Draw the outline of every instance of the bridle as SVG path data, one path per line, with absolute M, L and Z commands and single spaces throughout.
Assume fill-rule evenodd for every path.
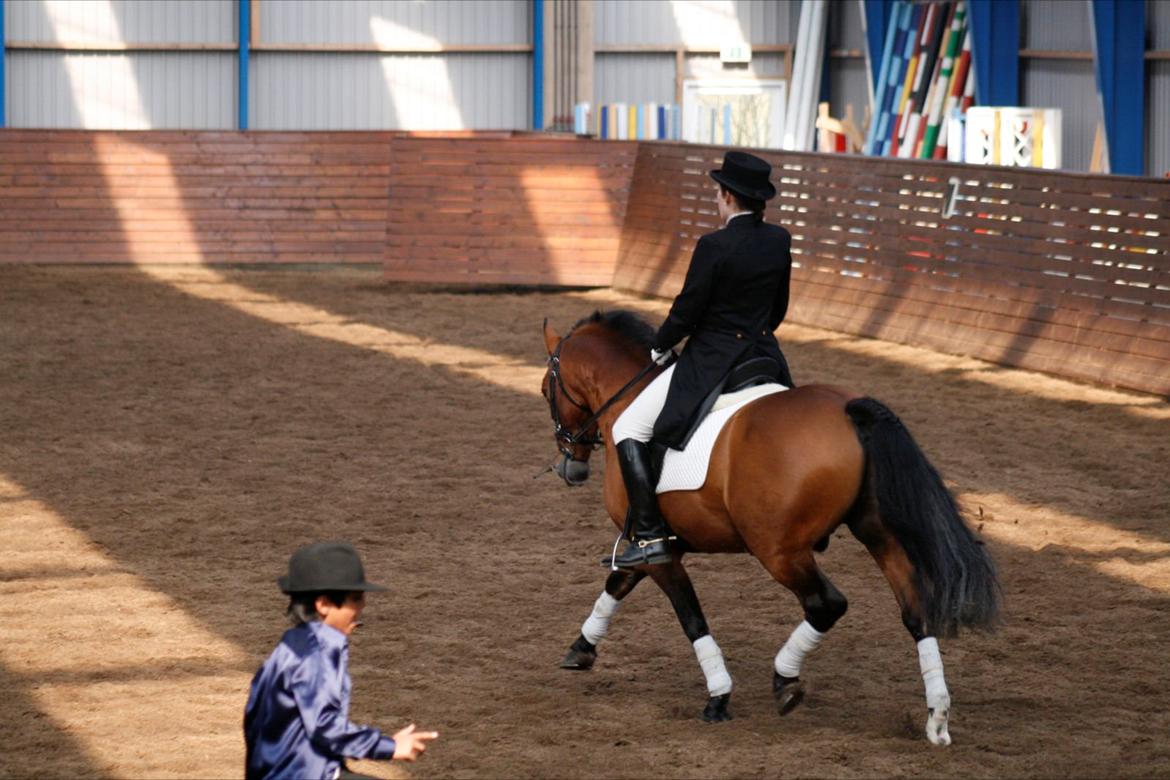
M 560 352 L 570 336 L 565 336 L 547 359 L 550 375 L 548 400 L 554 425 L 554 435 L 560 452 L 569 460 L 573 460 L 572 446 L 589 445 L 596 449 L 605 443 L 597 423 L 605 412 L 654 368 L 657 364 L 652 361 L 643 368 L 595 412 L 591 412 L 588 406 L 574 399 L 565 386 L 560 369 Z M 574 406 L 588 415 L 588 419 L 574 432 L 570 432 L 562 423 L 556 399 L 558 391 Z M 592 436 L 588 433 L 593 430 Z

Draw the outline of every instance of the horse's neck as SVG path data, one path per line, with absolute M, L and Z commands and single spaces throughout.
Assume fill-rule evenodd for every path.
M 598 364 L 603 367 L 595 368 L 592 385 L 592 393 L 594 397 L 589 400 L 593 408 L 598 409 L 613 398 L 635 377 L 642 367 L 624 357 L 612 358 Z M 640 384 L 627 390 L 621 397 L 616 399 L 600 418 L 600 422 L 608 440 L 613 423 L 645 387 L 651 381 L 661 372 L 652 370 Z

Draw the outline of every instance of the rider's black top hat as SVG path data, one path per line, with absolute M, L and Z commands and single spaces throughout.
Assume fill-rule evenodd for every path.
M 724 157 L 722 168 L 710 171 L 710 176 L 717 182 L 730 191 L 748 198 L 767 201 L 776 195 L 776 190 L 770 181 L 771 166 L 763 159 L 744 152 L 728 151 Z
M 360 557 L 352 545 L 345 542 L 322 542 L 303 547 L 294 552 L 290 558 L 288 574 L 276 580 L 283 593 L 310 593 L 332 591 L 378 591 L 387 590 L 383 586 L 366 581 Z

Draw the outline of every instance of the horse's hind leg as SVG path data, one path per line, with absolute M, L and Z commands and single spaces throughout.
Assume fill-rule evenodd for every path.
M 867 548 L 890 584 L 900 607 L 903 623 L 917 644 L 921 672 L 924 681 L 928 711 L 926 734 L 932 745 L 951 745 L 948 726 L 950 702 L 938 642 L 924 619 L 915 582 L 915 571 L 903 548 L 881 522 L 876 511 L 868 511 L 850 525 L 854 534 Z
M 804 687 L 800 675 L 806 656 L 819 646 L 827 632 L 847 610 L 847 600 L 833 585 L 818 567 L 811 551 L 796 557 L 764 561 L 765 566 L 775 579 L 797 595 L 804 612 L 804 619 L 792 633 L 774 659 L 773 692 L 779 714 L 786 715 L 802 702 L 804 695 Z
M 700 665 L 705 675 L 709 698 L 700 717 L 707 722 L 720 722 L 732 719 L 728 707 L 732 686 L 732 680 L 726 668 L 721 650 L 711 635 L 692 583 L 680 559 L 676 557 L 670 563 L 648 567 L 650 575 L 669 598 L 687 638 L 691 641 Z
M 607 633 L 610 620 L 616 611 L 621 600 L 645 577 L 645 573 L 640 571 L 617 570 L 612 572 L 607 579 L 603 592 L 596 601 L 591 613 L 582 626 L 580 634 L 560 664 L 560 668 L 574 670 L 589 670 L 596 660 L 596 646 Z

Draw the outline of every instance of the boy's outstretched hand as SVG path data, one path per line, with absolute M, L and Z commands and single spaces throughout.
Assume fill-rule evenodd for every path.
M 394 760 L 414 761 L 420 754 L 426 750 L 426 743 L 438 737 L 438 732 L 430 731 L 417 731 L 413 723 L 393 735 L 395 743 Z

